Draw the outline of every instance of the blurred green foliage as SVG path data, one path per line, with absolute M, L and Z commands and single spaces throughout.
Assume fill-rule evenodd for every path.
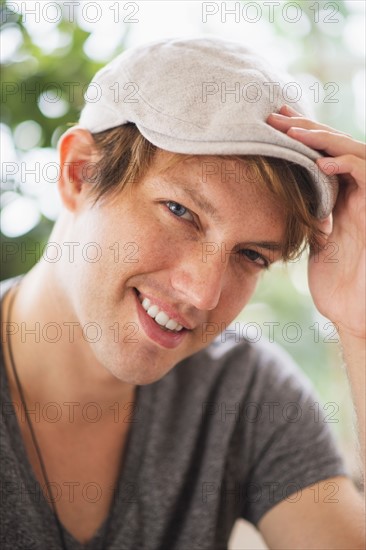
M 63 35 L 65 44 L 47 53 L 39 46 L 35 44 L 21 16 L 2 0 L 0 10 L 0 32 L 12 27 L 21 31 L 22 41 L 13 61 L 1 65 L 2 85 L 1 121 L 14 131 L 21 122 L 32 120 L 39 124 L 42 131 L 39 147 L 56 147 L 58 139 L 67 128 L 77 122 L 84 103 L 84 94 L 87 86 L 94 75 L 104 64 L 95 61 L 85 54 L 84 45 L 90 33 L 80 28 L 76 22 L 71 22 L 65 16 L 57 26 L 57 31 Z M 1 234 L 1 241 L 7 250 L 31 251 L 29 254 L 9 253 L 6 257 L 6 261 L 2 261 L 1 280 L 26 272 L 38 261 L 46 244 L 54 222 L 42 215 L 39 224 L 25 235 L 15 238 L 6 237 Z M 39 107 L 39 96 L 42 92 L 51 95 L 53 91 L 66 102 L 67 109 L 61 117 L 49 118 L 42 113 Z M 22 195 L 16 181 L 14 186 L 8 182 L 2 182 L 2 192 L 13 188 Z M 123 51 L 122 43 L 115 53 Z
M 43 49 L 35 44 L 23 22 L 23 17 L 15 12 L 2 0 L 1 9 L 3 13 L 1 17 L 0 32 L 6 27 L 15 26 L 22 32 L 22 43 L 17 52 L 15 61 L 2 65 L 2 79 L 4 83 L 14 83 L 18 84 L 16 93 L 10 93 L 6 95 L 6 102 L 1 105 L 1 121 L 13 129 L 20 123 L 26 120 L 33 120 L 41 125 L 43 136 L 41 146 L 48 147 L 56 145 L 57 139 L 68 126 L 78 121 L 79 115 L 84 102 L 83 93 L 94 74 L 105 63 L 99 63 L 87 56 L 84 50 L 84 45 L 90 33 L 80 28 L 76 23 L 63 18 L 57 26 L 57 32 L 62 33 L 66 38 L 66 45 L 61 45 L 49 53 L 45 53 Z M 52 92 L 52 87 L 66 101 L 68 108 L 64 115 L 56 119 L 45 117 L 38 107 L 38 100 L 39 91 L 48 93 Z M 123 50 L 122 43 L 119 51 Z
M 19 16 L 14 15 L 12 23 L 16 24 L 22 33 L 23 43 L 19 52 L 22 56 L 22 60 L 2 67 L 3 82 L 17 83 L 19 92 L 12 94 L 7 94 L 6 103 L 2 104 L 1 118 L 4 123 L 13 128 L 25 120 L 33 120 L 41 125 L 43 133 L 41 145 L 47 147 L 54 146 L 56 141 L 51 139 L 55 132 L 65 130 L 70 122 L 76 122 L 83 104 L 83 86 L 87 84 L 99 66 L 84 54 L 83 45 L 89 33 L 82 30 L 71 23 L 64 21 L 59 25 L 59 31 L 69 34 L 71 41 L 65 48 L 61 47 L 48 54 L 43 53 L 41 49 L 33 43 Z M 64 115 L 57 119 L 57 126 L 55 130 L 55 119 L 48 118 L 39 110 L 37 99 L 41 92 L 52 93 L 52 89 L 68 103 L 68 110 Z M 71 89 L 73 89 L 73 102 L 69 102 Z M 76 87 L 70 84 L 77 83 Z

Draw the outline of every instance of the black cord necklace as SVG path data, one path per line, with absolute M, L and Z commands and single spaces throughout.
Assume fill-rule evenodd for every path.
M 16 368 L 13 353 L 10 333 L 8 336 L 8 349 L 10 362 L 23 408 L 24 408 L 26 421 L 30 430 L 32 439 L 41 467 L 43 477 L 46 483 L 48 495 L 52 495 L 50 499 L 54 517 L 58 530 L 62 548 L 64 550 L 68 550 L 68 548 L 65 540 L 64 531 L 56 509 L 53 496 L 50 490 L 51 486 L 48 477 L 46 469 L 41 452 L 26 405 L 23 391 Z M 17 293 L 19 281 L 12 290 L 12 295 L 9 302 L 7 319 L 9 324 L 11 322 L 12 310 Z M 103 538 L 99 549 L 104 550 L 105 546 L 111 518 L 111 514 L 109 512 Z M 112 498 L 115 499 L 115 493 Z

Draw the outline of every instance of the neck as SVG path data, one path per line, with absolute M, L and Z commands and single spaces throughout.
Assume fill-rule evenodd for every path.
M 83 407 L 87 403 L 96 403 L 98 411 L 109 412 L 110 416 L 116 404 L 125 405 L 133 400 L 136 387 L 118 379 L 98 362 L 89 343 L 84 338 L 79 325 L 65 294 L 58 284 L 55 275 L 48 266 L 40 263 L 23 278 L 16 292 L 9 318 L 9 307 L 12 291 L 7 294 L 3 307 L 4 331 L 6 322 L 15 323 L 16 332 L 10 336 L 14 362 L 27 401 L 43 403 L 76 403 L 75 407 Z M 15 382 L 9 360 L 8 345 L 3 345 L 10 385 L 14 387 Z M 7 342 L 9 337 L 4 335 L 3 341 Z

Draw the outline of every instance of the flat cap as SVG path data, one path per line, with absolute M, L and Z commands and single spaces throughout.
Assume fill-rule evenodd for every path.
M 321 154 L 268 125 L 266 119 L 270 113 L 278 111 L 283 104 L 287 102 L 304 115 L 309 117 L 309 110 L 300 86 L 295 81 L 273 69 L 273 60 L 265 60 L 242 44 L 207 35 L 195 38 L 164 39 L 126 50 L 97 73 L 90 84 L 86 94 L 86 104 L 82 111 L 79 124 L 94 134 L 129 122 L 134 123 L 145 138 L 159 148 L 172 152 L 202 155 L 262 155 L 285 159 L 303 166 L 310 174 L 318 196 L 318 208 L 315 216 L 321 219 L 329 215 L 334 206 L 338 190 L 338 179 L 334 176 L 327 176 L 320 171 L 315 162 Z

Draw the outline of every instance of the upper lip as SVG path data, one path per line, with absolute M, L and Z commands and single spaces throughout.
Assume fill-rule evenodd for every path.
M 156 305 L 163 311 L 172 319 L 176 321 L 180 324 L 185 328 L 189 330 L 193 330 L 194 326 L 183 316 L 174 309 L 173 307 L 157 297 L 144 292 L 142 292 L 136 289 L 138 294 L 142 299 L 147 298 L 151 301 L 152 305 Z

